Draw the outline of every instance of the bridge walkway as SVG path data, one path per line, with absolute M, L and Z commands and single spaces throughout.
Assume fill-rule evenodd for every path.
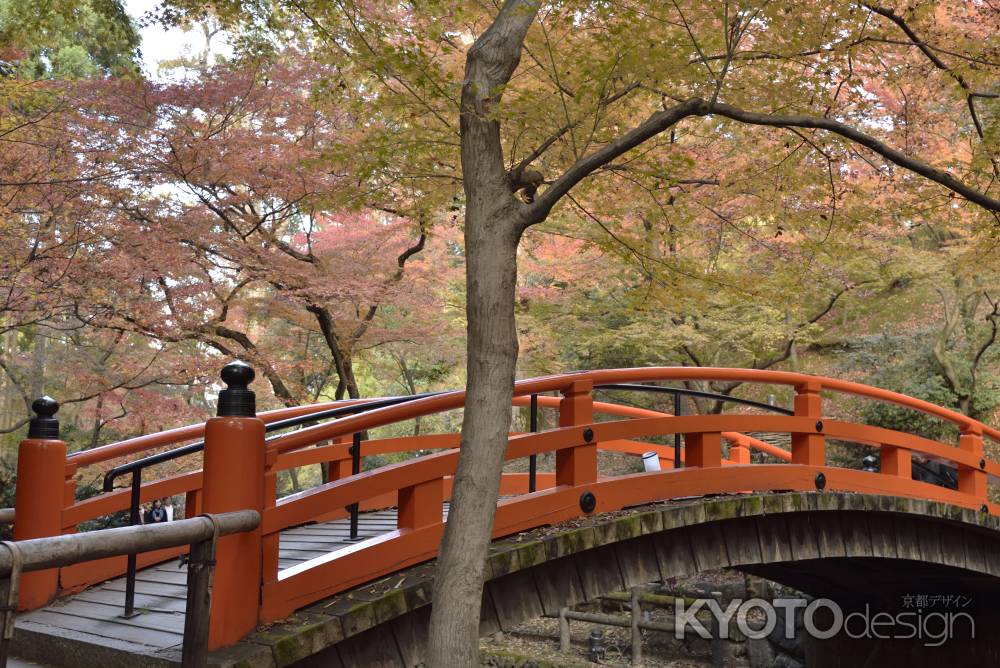
M 119 577 L 91 587 L 76 594 L 62 598 L 43 608 L 19 616 L 16 623 L 15 653 L 27 651 L 25 644 L 41 642 L 60 645 L 57 652 L 46 651 L 45 656 L 50 660 L 65 656 L 67 666 L 80 664 L 70 659 L 93 655 L 94 649 L 101 647 L 111 650 L 114 656 L 121 657 L 122 665 L 174 665 L 182 646 L 187 589 L 186 582 L 186 566 L 177 558 L 137 571 L 135 605 L 139 614 L 129 619 L 122 617 L 126 587 L 126 577 Z M 283 569 L 397 529 L 397 509 L 390 509 L 359 513 L 358 540 L 350 540 L 350 519 L 342 519 L 287 529 L 280 534 L 279 567 Z M 447 516 L 447 502 L 442 515 Z M 39 656 L 33 650 L 29 656 Z

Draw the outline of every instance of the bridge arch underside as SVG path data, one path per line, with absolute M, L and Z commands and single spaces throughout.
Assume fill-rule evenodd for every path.
M 849 640 L 842 634 L 825 641 L 806 640 L 808 666 L 901 665 L 1000 665 L 1000 613 L 993 610 L 1000 594 L 1000 518 L 957 507 L 917 499 L 841 493 L 773 493 L 696 499 L 643 506 L 526 532 L 495 543 L 489 555 L 480 636 L 510 629 L 524 621 L 636 585 L 721 568 L 735 568 L 782 583 L 816 597 L 832 598 L 848 612 L 900 608 L 906 595 L 952 595 L 961 599 L 976 625 L 975 641 L 964 631 L 936 649 L 919 640 Z M 238 652 L 246 657 L 266 649 L 271 658 L 253 665 L 416 666 L 424 660 L 433 578 L 433 562 L 417 566 L 310 606 L 285 622 L 249 637 Z

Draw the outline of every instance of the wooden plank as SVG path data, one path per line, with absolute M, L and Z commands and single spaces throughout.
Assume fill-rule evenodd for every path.
M 873 556 L 883 558 L 898 559 L 898 551 L 896 546 L 894 525 L 891 518 L 881 513 L 872 513 L 868 516 L 869 532 L 871 539 Z
M 95 620 L 102 620 L 137 628 L 151 629 L 183 634 L 184 618 L 183 612 L 142 611 L 134 617 L 127 619 L 121 618 L 122 606 L 84 600 L 74 597 L 61 601 L 59 605 L 48 608 L 50 612 Z
M 711 523 L 696 525 L 689 528 L 688 534 L 696 566 L 699 571 L 709 571 L 731 566 L 721 526 L 716 522 Z
M 918 535 L 920 529 L 913 518 L 903 515 L 899 515 L 895 517 L 894 524 L 896 532 L 896 540 L 898 558 L 918 561 L 922 560 Z
M 943 524 L 940 528 L 940 543 L 941 547 L 942 563 L 959 568 L 966 568 L 967 564 L 964 534 L 967 533 L 962 527 L 950 524 Z
M 837 512 L 833 511 L 818 511 L 811 520 L 815 531 L 819 553 L 822 558 L 842 558 L 847 556 L 843 535 Z
M 795 560 L 816 559 L 820 557 L 819 547 L 813 522 L 816 513 L 800 512 L 789 518 L 786 524 L 788 532 L 788 539 L 792 557 Z
M 684 575 L 696 572 L 695 562 L 686 532 L 680 528 L 670 531 L 661 533 L 653 536 L 657 559 L 661 573 L 665 579 Z
M 966 554 L 966 566 L 969 570 L 985 574 L 988 570 L 986 555 L 985 539 L 979 532 L 973 531 L 963 531 L 963 538 Z
M 182 597 L 153 595 L 137 591 L 135 598 L 135 608 L 183 614 L 186 608 L 186 599 Z M 124 592 L 108 590 L 101 588 L 93 588 L 74 595 L 73 600 L 89 602 L 115 606 L 119 611 L 123 608 L 125 599 Z
M 489 586 L 484 586 L 482 596 L 479 629 L 479 636 L 484 637 L 492 634 L 500 630 L 500 624 L 496 609 L 494 605 Z
M 186 573 L 179 570 L 175 572 L 168 571 L 142 570 L 137 573 L 136 578 L 136 582 L 147 582 L 165 584 L 176 584 L 186 586 Z
M 534 579 L 529 571 L 522 570 L 491 580 L 487 584 L 496 612 L 501 629 L 508 632 L 524 621 L 538 617 L 544 613 Z
M 162 649 L 143 644 L 99 636 L 75 630 L 61 629 L 54 632 L 52 627 L 20 619 L 17 623 L 12 650 L 18 657 L 45 665 L 70 666 L 98 666 L 110 668 L 133 668 L 138 665 L 161 666 L 165 668 L 169 665 L 162 661 L 163 655 L 175 654 L 179 661 L 180 649 Z
M 168 583 L 142 582 L 137 582 L 136 591 L 146 594 L 158 596 L 169 596 L 186 599 L 186 585 L 180 585 Z M 107 582 L 101 587 L 106 590 L 117 592 L 124 592 L 126 587 L 124 579 Z
M 791 549 L 788 542 L 788 533 L 785 517 L 780 515 L 766 515 L 755 518 L 760 544 L 762 563 L 770 563 L 788 561 L 792 559 Z
M 871 538 L 869 534 L 867 521 L 863 513 L 848 512 L 840 514 L 841 527 L 846 553 L 851 557 L 873 557 L 873 552 Z
M 653 541 L 650 536 L 642 536 L 629 540 L 616 543 L 614 549 L 626 588 L 663 579 L 660 572 Z
M 752 519 L 743 519 L 741 520 L 734 520 L 724 523 L 723 530 L 723 535 L 725 539 L 727 552 L 732 565 L 753 564 L 761 563 L 761 551 L 756 522 Z
M 920 547 L 921 556 L 923 560 L 932 563 L 940 564 L 944 561 L 942 552 L 941 535 L 939 531 L 939 526 L 936 522 L 932 524 L 924 523 L 919 526 L 917 536 Z
M 558 614 L 560 607 L 571 606 L 584 601 L 585 597 L 574 558 L 570 556 L 547 562 L 535 568 L 531 569 L 545 614 L 552 615 Z
M 314 554 L 315 557 L 331 551 L 328 547 L 338 547 L 347 544 L 333 541 L 319 542 L 281 541 L 279 548 L 279 552 L 284 553 L 297 553 L 306 552 Z
M 178 645 L 182 643 L 182 634 L 175 633 L 131 626 L 115 622 L 61 614 L 46 609 L 36 611 L 24 616 L 24 620 L 57 628 L 79 631 L 104 638 L 117 639 L 141 644 L 161 649 Z
M 386 642 L 383 629 L 375 628 L 344 640 L 336 646 L 344 668 L 406 668 L 395 642 L 391 638 Z
M 984 539 L 984 551 L 986 563 L 986 571 L 992 576 L 1000 577 L 1000 549 L 998 549 L 995 539 L 991 541 Z
M 426 605 L 395 619 L 391 623 L 392 632 L 403 663 L 409 667 L 423 665 L 426 659 L 428 634 L 431 606 Z
M 615 550 L 613 545 L 605 545 L 575 555 L 578 572 L 586 599 L 593 600 L 604 594 L 624 590 L 625 586 L 618 564 Z

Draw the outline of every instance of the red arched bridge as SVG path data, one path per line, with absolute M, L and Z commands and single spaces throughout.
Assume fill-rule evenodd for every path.
M 256 509 L 262 517 L 258 529 L 218 539 L 208 641 L 211 649 L 234 645 L 261 624 L 274 622 L 329 598 L 434 558 L 442 535 L 461 437 L 454 433 L 360 440 L 363 432 L 464 407 L 464 392 L 326 403 L 255 413 L 251 368 L 234 362 L 222 372 L 228 387 L 219 394 L 219 417 L 197 424 L 69 454 L 59 436 L 55 401 L 38 400 L 29 438 L 20 445 L 14 527 L 15 541 L 72 534 L 84 523 L 130 509 L 135 523 L 140 503 L 186 494 L 186 515 Z M 967 523 L 993 528 L 1000 506 L 990 500 L 989 487 L 1000 477 L 1000 465 L 987 454 L 986 443 L 1000 444 L 1000 431 L 968 417 L 924 401 L 858 383 L 788 372 L 735 369 L 666 367 L 577 372 L 521 381 L 514 386 L 513 405 L 531 408 L 532 432 L 510 434 L 506 460 L 530 458 L 529 473 L 504 473 L 493 531 L 495 539 L 583 517 L 674 499 L 769 492 L 853 493 L 888 498 L 881 510 L 892 510 L 893 498 L 918 500 L 953 509 Z M 791 409 L 733 398 L 735 412 L 694 415 L 669 414 L 600 400 L 602 391 L 700 394 L 654 383 L 717 381 L 784 386 L 795 394 Z M 131 569 L 150 574 L 185 550 L 176 547 L 127 557 L 108 558 L 23 574 L 18 605 L 23 612 L 43 608 L 59 597 L 91 590 Z M 930 415 L 954 427 L 954 444 L 832 417 L 823 407 L 841 395 L 897 405 Z M 826 446 L 830 440 L 878 447 L 881 465 L 861 470 L 830 465 Z M 282 498 L 276 495 L 279 472 L 314 464 L 328 464 L 329 482 Z M 601 450 L 636 456 L 654 452 L 660 470 L 605 476 L 597 464 Z M 107 474 L 104 493 L 76 501 L 75 487 L 81 473 L 95 467 Z M 155 466 L 177 458 L 201 456 L 202 467 L 189 472 L 157 477 Z M 136 603 L 133 579 L 114 602 L 109 588 L 88 605 L 128 602 L 125 619 L 145 606 Z M 413 458 L 361 472 L 364 456 L 411 452 Z M 914 478 L 914 470 L 930 461 L 944 477 L 930 482 Z M 557 413 L 555 428 L 536 431 L 538 413 Z M 535 456 L 554 452 L 554 470 L 536 471 Z M 790 451 L 751 435 L 786 434 Z M 919 560 L 899 543 L 893 547 L 893 558 Z M 647 439 L 680 436 L 675 443 L 658 444 Z M 924 557 L 928 563 L 950 563 L 946 557 Z

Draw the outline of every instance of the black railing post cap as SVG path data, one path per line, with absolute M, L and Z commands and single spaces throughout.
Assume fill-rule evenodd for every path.
M 58 402 L 48 396 L 43 396 L 33 401 L 31 407 L 32 411 L 37 415 L 29 421 L 28 438 L 53 440 L 59 438 L 59 422 L 54 416 L 58 411 L 60 407 Z
M 252 417 L 256 416 L 255 393 L 247 387 L 255 379 L 255 372 L 251 366 L 241 361 L 233 361 L 225 366 L 220 374 L 223 381 L 227 384 L 227 388 L 220 392 L 218 402 L 217 413 L 218 417 Z

